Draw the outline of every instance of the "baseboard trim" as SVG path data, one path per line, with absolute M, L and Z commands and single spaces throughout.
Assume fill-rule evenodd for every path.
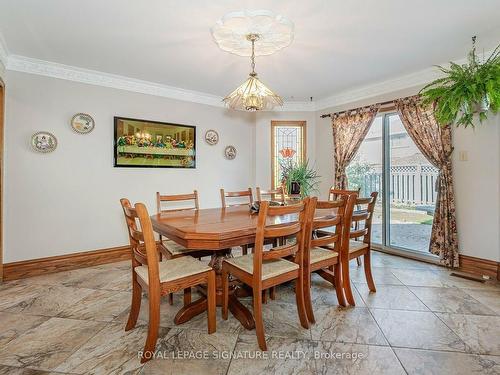
M 484 275 L 489 277 L 494 280 L 500 280 L 500 262 L 479 258 L 460 254 L 459 259 L 460 265 L 459 270 L 465 272 L 482 276 Z
M 486 275 L 490 277 L 490 279 L 500 281 L 500 262 L 459 254 L 459 266 L 458 270 L 464 272 L 480 276 Z M 398 249 L 384 248 L 379 245 L 372 245 L 372 249 L 380 252 L 402 257 L 435 264 L 439 264 L 438 259 L 434 260 L 429 257 L 424 257 L 420 256 L 414 252 L 399 251 Z
M 120 246 L 111 248 L 82 252 L 65 255 L 49 257 L 9 263 L 4 264 L 3 272 L 3 280 L 5 281 L 18 279 L 41 275 L 87 267 L 130 259 L 131 254 L 129 246 Z
M 83 252 L 58 256 L 41 258 L 17 262 L 7 263 L 3 265 L 3 281 L 19 279 L 87 267 L 116 262 L 130 259 L 131 254 L 129 245 L 110 248 Z M 460 265 L 459 270 L 465 272 L 482 276 L 483 275 L 489 276 L 491 279 L 500 281 L 500 262 L 459 254 Z

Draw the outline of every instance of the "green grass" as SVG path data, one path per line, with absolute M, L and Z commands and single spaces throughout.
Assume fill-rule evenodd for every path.
M 433 223 L 433 219 L 431 216 L 431 218 L 421 221 L 420 224 L 428 225 L 432 225 Z

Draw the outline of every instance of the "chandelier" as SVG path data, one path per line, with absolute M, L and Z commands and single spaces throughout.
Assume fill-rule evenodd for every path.
M 222 100 L 230 108 L 239 110 L 256 111 L 265 109 L 269 110 L 277 106 L 283 106 L 283 99 L 260 81 L 255 70 L 255 55 L 269 55 L 289 45 L 293 39 L 293 23 L 284 17 L 265 10 L 257 11 L 245 11 L 229 13 L 216 23 L 212 30 L 213 37 L 221 49 L 238 55 L 251 57 L 251 71 L 248 78 L 238 87 Z M 257 40 L 259 49 L 257 54 L 255 48 Z
M 270 109 L 277 105 L 281 106 L 283 105 L 283 101 L 281 97 L 270 89 L 260 81 L 255 70 L 255 42 L 261 37 L 257 34 L 248 34 L 247 39 L 252 43 L 251 66 L 252 70 L 247 80 L 222 100 L 231 108 L 250 111 L 255 111 L 265 109 Z

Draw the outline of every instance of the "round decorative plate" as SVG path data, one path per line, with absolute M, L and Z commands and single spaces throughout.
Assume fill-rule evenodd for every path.
M 219 140 L 219 136 L 217 132 L 215 130 L 209 129 L 211 130 L 207 130 L 205 134 L 205 140 L 207 144 L 211 145 L 215 145 L 217 144 Z
M 47 153 L 51 152 L 55 150 L 57 146 L 57 140 L 55 136 L 51 133 L 43 131 L 36 133 L 32 135 L 31 140 L 31 146 L 34 151 L 42 153 Z
M 230 145 L 226 147 L 224 151 L 224 155 L 226 159 L 231 160 L 235 159 L 237 152 L 236 148 L 234 146 Z
M 71 122 L 71 126 L 74 131 L 81 134 L 88 134 L 94 129 L 95 125 L 94 119 L 89 115 L 84 113 L 78 113 L 72 117 Z

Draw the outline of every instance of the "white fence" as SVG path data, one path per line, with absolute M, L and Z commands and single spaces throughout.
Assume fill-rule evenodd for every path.
M 435 167 L 428 165 L 423 166 L 419 165 L 410 165 L 406 166 L 391 166 L 390 189 L 391 203 L 410 205 L 434 205 L 436 200 L 437 193 L 436 186 L 438 171 Z M 363 196 L 367 196 L 373 191 L 382 191 L 382 177 L 381 173 L 374 173 L 365 175 L 361 193 Z

